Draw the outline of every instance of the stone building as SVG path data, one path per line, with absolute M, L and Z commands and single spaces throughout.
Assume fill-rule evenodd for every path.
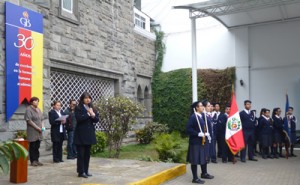
M 91 93 L 95 100 L 104 97 L 122 95 L 136 100 L 144 104 L 147 109 L 144 114 L 147 119 L 151 116 L 151 80 L 155 64 L 155 46 L 154 48 L 155 35 L 150 32 L 150 18 L 135 8 L 133 0 L 90 0 L 86 1 L 82 0 L 9 0 L 7 1 L 43 14 L 44 34 L 43 97 L 44 101 L 43 106 L 46 124 L 48 128 L 47 115 L 52 100 L 60 100 L 63 105 L 63 109 L 67 107 L 70 98 L 78 99 L 83 91 L 87 91 Z M 0 109 L 0 141 L 13 138 L 15 131 L 25 129 L 26 125 L 23 119 L 25 105 L 21 105 L 16 112 L 8 122 L 5 121 L 5 106 L 6 102 L 5 93 L 5 15 L 4 0 L 0 0 L 0 34 L 1 38 L 0 47 L 0 100 L 1 104 Z

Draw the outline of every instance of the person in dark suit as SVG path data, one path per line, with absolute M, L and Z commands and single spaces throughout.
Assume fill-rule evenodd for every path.
M 260 142 L 262 146 L 262 158 L 265 159 L 269 158 L 273 158 L 270 153 L 269 151 L 269 147 L 271 147 L 273 143 L 272 135 L 273 131 L 272 120 L 270 117 L 270 110 L 265 108 L 263 108 L 262 111 L 262 115 L 259 119 L 259 123 L 260 137 Z
M 282 118 L 280 117 L 281 111 L 281 109 L 277 107 L 278 108 L 274 108 L 272 113 L 273 125 L 273 141 L 272 154 L 273 154 L 275 158 L 282 157 L 283 157 L 282 152 L 282 144 L 283 140 L 282 135 L 284 122 Z M 279 155 L 277 149 L 279 146 Z
M 207 155 L 208 153 L 206 145 L 208 145 L 208 136 L 206 124 L 204 119 L 204 115 L 202 113 L 204 109 L 203 104 L 199 101 L 192 103 L 191 110 L 191 114 L 188 122 L 186 127 L 186 131 L 189 136 L 189 143 L 187 157 L 187 162 L 191 163 L 191 168 L 193 176 L 193 180 L 192 181 L 193 183 L 202 184 L 205 182 L 199 178 L 198 179 L 197 169 L 197 165 L 200 165 L 202 173 L 201 174 L 201 178 L 208 179 L 212 179 L 215 177 L 207 173 L 207 160 L 208 156 Z
M 258 160 L 254 158 L 253 144 L 255 140 L 255 127 L 256 121 L 255 116 L 252 112 L 251 114 L 251 103 L 253 103 L 249 100 L 245 100 L 244 103 L 244 105 L 245 109 L 239 113 L 242 124 L 245 146 L 245 147 L 241 152 L 241 153 L 240 157 L 242 162 L 246 162 L 246 150 L 248 147 L 248 156 L 249 160 L 253 161 L 257 161 Z
M 78 177 L 88 178 L 88 176 L 92 176 L 89 172 L 90 151 L 91 147 L 92 144 L 96 144 L 96 137 L 94 124 L 98 122 L 99 122 L 99 115 L 98 111 L 94 107 L 92 103 L 92 98 L 90 94 L 86 92 L 85 92 L 80 96 L 80 101 L 78 105 L 75 109 L 75 115 L 77 122 L 77 124 L 75 130 L 74 142 L 76 146 L 77 152 L 77 167 Z
M 221 150 L 222 152 L 221 157 L 222 155 L 222 161 L 223 163 L 227 163 L 227 161 L 232 162 L 236 162 L 234 161 L 233 160 L 233 155 L 230 150 L 226 142 L 225 135 L 226 137 L 226 126 L 230 111 L 230 104 L 227 104 L 225 109 L 225 113 L 220 115 L 218 121 L 218 133 L 221 140 L 221 144 L 222 148 Z
M 53 144 L 52 150 L 53 148 L 53 162 L 55 163 L 64 162 L 62 159 L 62 149 L 63 141 L 66 139 L 65 120 L 61 121 L 56 121 L 56 119 L 57 119 L 63 115 L 65 115 L 63 111 L 61 109 L 61 103 L 58 101 L 54 101 L 52 105 L 53 105 L 53 107 L 48 114 L 49 118 L 49 122 L 51 126 L 51 140 Z
M 291 147 L 290 156 L 293 157 L 297 157 L 294 153 L 294 148 L 297 141 L 296 132 L 296 126 L 297 120 L 295 116 L 294 117 L 293 112 L 294 108 L 293 107 L 289 107 L 288 112 L 286 117 L 288 120 L 289 127 L 291 135 L 290 137 L 291 137 L 290 139 L 291 143 Z

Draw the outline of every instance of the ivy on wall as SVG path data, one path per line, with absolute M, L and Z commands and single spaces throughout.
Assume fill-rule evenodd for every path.
M 172 131 L 178 131 L 185 134 L 185 129 L 190 113 L 190 106 L 192 102 L 192 69 L 181 69 L 165 73 L 161 72 L 162 63 L 165 51 L 165 46 L 163 42 L 164 34 L 165 33 L 156 31 L 156 41 L 155 46 L 157 58 L 156 59 L 156 68 L 153 76 L 152 89 L 152 97 L 153 101 L 152 106 L 153 120 L 160 123 L 167 124 L 171 132 Z M 198 100 L 206 99 L 212 102 L 219 102 L 223 111 L 225 104 L 230 102 L 232 85 L 235 81 L 235 68 L 233 67 L 222 70 L 206 69 L 198 70 Z

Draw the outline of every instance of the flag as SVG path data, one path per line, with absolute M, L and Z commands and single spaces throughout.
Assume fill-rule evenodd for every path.
M 226 132 L 225 139 L 229 148 L 234 155 L 244 148 L 245 147 L 244 143 L 244 139 L 242 130 L 242 126 L 240 116 L 238 110 L 237 103 L 236 105 L 236 100 L 234 92 L 233 91 L 232 96 L 231 108 L 230 112 L 226 125 Z
M 286 94 L 286 99 L 285 114 L 284 121 L 284 125 L 283 129 L 286 135 L 288 142 L 290 142 L 290 138 L 291 134 L 290 132 L 288 118 L 287 113 L 289 109 L 289 101 L 288 94 Z

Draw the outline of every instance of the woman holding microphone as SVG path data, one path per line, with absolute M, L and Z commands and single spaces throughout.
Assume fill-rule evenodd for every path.
M 77 167 L 78 177 L 88 178 L 88 177 L 93 175 L 89 173 L 90 150 L 92 144 L 96 144 L 96 140 L 95 129 L 94 124 L 98 122 L 99 122 L 99 114 L 93 106 L 92 103 L 92 98 L 90 94 L 86 92 L 85 92 L 81 95 L 79 104 L 75 109 L 75 115 L 77 122 L 76 128 L 75 129 L 74 142 L 76 146 L 77 150 Z

